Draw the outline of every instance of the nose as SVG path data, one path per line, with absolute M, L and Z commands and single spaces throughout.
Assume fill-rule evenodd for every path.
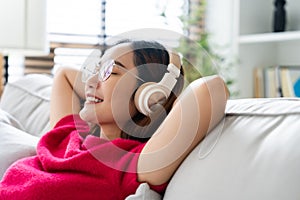
M 86 83 L 88 87 L 94 88 L 98 88 L 100 86 L 100 82 L 98 78 L 98 73 L 94 74 L 90 77 L 88 79 Z

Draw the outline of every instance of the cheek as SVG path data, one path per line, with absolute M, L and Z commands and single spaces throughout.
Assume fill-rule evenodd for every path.
M 130 80 L 126 80 L 126 78 L 120 79 L 117 84 L 116 84 L 112 94 L 112 102 L 111 100 L 112 108 L 112 112 L 114 117 L 116 121 L 121 122 L 127 121 L 137 112 L 133 99 L 133 95 L 136 89 L 136 83 L 135 79 L 133 82 L 132 76 Z

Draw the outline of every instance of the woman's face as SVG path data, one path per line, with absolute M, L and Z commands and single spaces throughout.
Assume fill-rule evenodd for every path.
M 98 74 L 94 75 L 87 80 L 85 88 L 86 101 L 83 108 L 80 112 L 81 119 L 91 123 L 98 124 L 101 126 L 101 134 L 105 133 L 106 137 L 113 139 L 120 136 L 120 127 L 127 121 L 131 119 L 130 116 L 133 116 L 137 112 L 133 102 L 132 94 L 135 92 L 137 80 L 131 73 L 137 74 L 137 72 L 133 62 L 133 53 L 129 43 L 124 43 L 115 46 L 106 51 L 101 60 L 101 64 L 110 59 L 123 65 L 126 70 L 119 69 L 123 66 L 113 67 L 111 76 L 106 81 L 102 82 L 98 80 Z M 125 71 L 130 69 L 130 73 Z

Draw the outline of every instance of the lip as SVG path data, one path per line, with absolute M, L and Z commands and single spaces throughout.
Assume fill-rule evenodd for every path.
M 86 97 L 86 103 L 93 103 L 94 104 L 101 103 L 105 100 L 102 98 L 91 94 L 87 94 Z

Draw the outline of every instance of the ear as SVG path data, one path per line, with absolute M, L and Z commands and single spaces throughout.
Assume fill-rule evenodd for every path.
M 142 113 L 147 116 L 148 116 L 155 110 L 151 110 L 158 108 L 154 105 L 159 104 L 163 104 L 166 100 L 168 96 L 168 92 L 166 88 L 164 86 L 154 82 L 147 82 L 140 86 L 137 91 L 134 98 L 135 105 L 138 110 Z

